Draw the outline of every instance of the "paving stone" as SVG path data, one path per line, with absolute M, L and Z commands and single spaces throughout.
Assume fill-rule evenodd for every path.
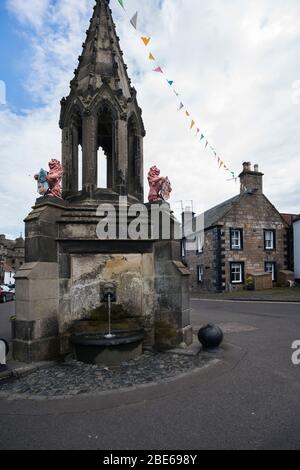
M 122 364 L 117 368 L 111 368 L 84 364 L 69 358 L 66 362 L 52 366 L 48 369 L 39 369 L 29 375 L 0 384 L 0 396 L 5 397 L 16 395 L 22 398 L 38 397 L 43 398 L 74 396 L 90 393 L 95 393 L 145 384 L 162 380 L 202 367 L 212 359 L 204 355 L 192 356 L 181 356 L 176 354 L 154 353 L 147 353 L 134 360 Z

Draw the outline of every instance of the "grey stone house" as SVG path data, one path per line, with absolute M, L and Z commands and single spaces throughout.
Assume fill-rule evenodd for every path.
M 280 270 L 285 270 L 289 268 L 289 225 L 283 217 L 263 193 L 263 175 L 258 169 L 257 165 L 251 170 L 251 163 L 243 163 L 243 172 L 239 175 L 240 181 L 240 194 L 205 212 L 204 217 L 203 230 L 197 232 L 191 239 L 182 239 L 182 255 L 184 263 L 188 266 L 191 273 L 191 292 L 212 291 L 219 292 L 227 290 L 240 289 L 244 287 L 248 275 L 268 272 L 272 273 L 272 279 L 275 284 Z

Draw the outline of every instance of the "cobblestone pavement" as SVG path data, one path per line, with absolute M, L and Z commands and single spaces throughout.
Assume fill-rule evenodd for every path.
M 117 368 L 110 368 L 94 365 L 87 365 L 73 360 L 69 360 L 46 369 L 36 371 L 27 376 L 0 384 L 0 398 L 27 398 L 35 399 L 69 397 L 87 394 L 96 394 L 101 392 L 157 382 L 203 367 L 212 360 L 204 355 L 186 356 L 178 354 L 160 353 L 145 353 L 137 359 L 123 363 Z

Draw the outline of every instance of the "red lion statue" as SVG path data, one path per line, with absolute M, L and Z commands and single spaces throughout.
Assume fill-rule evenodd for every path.
M 149 194 L 148 198 L 149 202 L 154 202 L 162 200 L 165 201 L 169 200 L 172 189 L 171 184 L 168 177 L 160 177 L 160 170 L 155 166 L 150 168 L 148 175 L 148 180 L 150 188 Z
M 44 171 L 46 170 L 41 169 L 39 174 L 37 174 L 33 177 L 38 181 L 38 191 L 40 195 L 62 198 L 61 182 L 63 174 L 63 167 L 59 161 L 55 159 L 51 159 L 49 163 L 49 172 Z

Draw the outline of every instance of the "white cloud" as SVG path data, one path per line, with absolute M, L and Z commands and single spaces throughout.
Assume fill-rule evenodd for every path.
M 147 133 L 145 140 L 145 175 L 151 164 L 157 164 L 173 183 L 173 205 L 177 206 L 176 201 L 193 199 L 197 208 L 204 204 L 208 208 L 236 194 L 240 188 L 227 180 L 228 175 L 219 169 L 211 154 L 203 150 L 204 145 L 197 142 L 183 113 L 178 113 L 176 97 L 161 76 L 152 72 L 151 64 L 147 58 L 147 51 L 151 50 L 181 94 L 181 98 L 222 158 L 238 173 L 243 160 L 259 163 L 265 175 L 265 193 L 281 211 L 299 212 L 300 202 L 298 191 L 300 181 L 299 162 L 300 134 L 300 105 L 295 98 L 295 84 L 300 78 L 300 32 L 299 28 L 300 8 L 298 0 L 225 0 L 163 0 L 131 0 L 128 4 L 127 20 L 120 6 L 112 0 L 111 4 L 125 59 L 138 94 Z M 60 154 L 60 133 L 58 128 L 59 99 L 67 93 L 92 11 L 93 0 L 78 1 L 72 0 L 32 1 L 25 16 L 21 16 L 24 2 L 10 2 L 11 11 L 24 23 L 24 18 L 39 30 L 30 37 L 33 53 L 24 82 L 31 95 L 44 103 L 44 107 L 18 117 L 7 109 L 2 111 L 2 120 L 5 127 L 1 144 L 1 161 L 10 161 L 10 172 L 1 168 L 1 220 L 6 220 L 6 231 L 20 231 L 21 221 L 34 201 L 35 184 L 27 175 L 45 165 L 50 156 Z M 144 33 L 151 35 L 150 50 L 145 48 L 136 33 L 128 24 L 128 19 L 139 10 L 139 24 Z
M 7 6 L 10 12 L 17 17 L 21 24 L 28 24 L 28 23 L 38 29 L 42 26 L 49 4 L 49 0 L 7 0 Z

